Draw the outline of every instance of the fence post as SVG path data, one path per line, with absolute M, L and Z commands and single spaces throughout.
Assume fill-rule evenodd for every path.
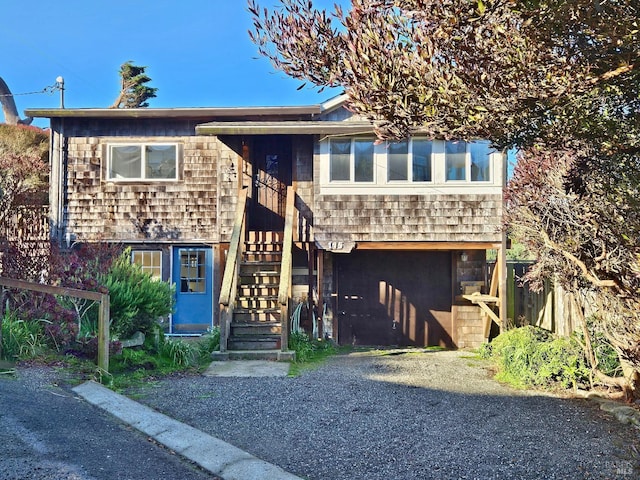
M 110 296 L 107 294 L 102 294 L 101 296 L 98 323 L 98 367 L 101 372 L 108 373 L 109 367 L 109 335 L 110 313 Z

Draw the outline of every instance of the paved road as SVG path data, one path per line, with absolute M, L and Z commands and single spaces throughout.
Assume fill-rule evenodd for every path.
M 0 480 L 120 480 L 130 479 L 143 480 L 201 480 L 214 478 L 168 450 L 153 443 L 139 433 L 77 397 L 65 387 L 56 386 L 52 372 L 43 373 L 44 377 L 33 375 L 33 369 L 27 378 L 7 378 L 7 374 L 0 377 Z

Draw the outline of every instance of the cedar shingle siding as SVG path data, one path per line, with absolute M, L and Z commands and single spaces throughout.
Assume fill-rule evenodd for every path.
M 500 242 L 501 195 L 447 195 L 436 194 L 432 195 L 317 195 L 314 207 L 315 238 L 319 241 L 329 240 L 352 241 L 397 241 Z
M 67 191 L 67 208 L 65 219 L 68 229 L 76 238 L 84 240 L 165 240 L 182 241 L 205 240 L 211 242 L 225 241 L 230 234 L 235 206 L 235 183 L 226 181 L 220 188 L 219 181 L 222 171 L 228 170 L 230 163 L 237 155 L 214 136 L 192 136 L 194 125 L 190 122 L 124 122 L 104 122 L 82 122 L 92 124 L 94 129 L 74 124 L 65 126 L 68 150 Z M 179 143 L 179 181 L 153 182 L 136 181 L 126 182 L 111 182 L 105 180 L 108 144 L 122 141 Z M 219 201 L 222 194 L 224 201 Z

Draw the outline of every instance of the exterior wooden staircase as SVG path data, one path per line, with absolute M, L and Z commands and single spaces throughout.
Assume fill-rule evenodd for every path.
M 287 215 L 284 232 L 258 231 L 246 231 L 245 226 L 247 191 L 243 190 L 239 198 L 235 221 L 223 277 L 220 298 L 220 350 L 212 354 L 213 360 L 246 359 L 265 359 L 286 361 L 295 359 L 295 352 L 288 350 L 288 307 L 291 293 L 292 243 L 292 222 L 295 192 L 289 187 L 287 198 Z
M 282 255 L 282 242 L 283 232 L 248 232 L 243 255 L 239 267 L 238 285 L 233 318 L 230 324 L 230 332 L 227 347 L 231 356 L 253 358 L 259 357 L 276 359 L 281 349 L 281 332 L 282 328 L 280 307 L 278 301 Z

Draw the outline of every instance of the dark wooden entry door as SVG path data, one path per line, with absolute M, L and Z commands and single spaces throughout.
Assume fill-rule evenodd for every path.
M 249 216 L 249 226 L 250 230 L 275 231 L 280 231 L 284 229 L 284 220 L 286 201 L 286 194 L 287 186 L 291 185 L 292 170 L 291 149 L 292 142 L 290 136 L 280 135 L 254 137 L 251 159 L 253 168 L 252 199 Z
M 336 268 L 337 291 L 338 339 L 340 344 L 422 346 L 434 346 L 453 347 L 451 305 L 451 252 L 355 251 L 350 254 L 334 256 Z

